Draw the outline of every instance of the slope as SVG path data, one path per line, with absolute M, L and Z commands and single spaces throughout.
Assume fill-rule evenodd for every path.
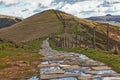
M 62 25 L 60 21 L 58 19 L 56 15 L 53 10 L 48 10 L 30 17 L 12 26 L 8 28 L 2 29 L 0 31 L 0 36 L 1 40 L 5 41 L 9 41 L 17 43 L 22 42 L 24 42 L 36 39 L 42 37 L 46 36 L 51 33 L 55 32 L 59 32 L 62 27 Z
M 86 34 L 84 34 L 82 33 L 87 33 L 88 39 L 87 38 L 88 44 L 89 47 L 91 43 L 92 45 L 93 33 L 93 29 L 95 26 L 96 30 L 96 47 L 101 49 L 105 50 L 106 44 L 106 28 L 107 24 L 106 23 L 102 23 L 90 21 L 89 20 L 81 19 L 66 13 L 60 11 L 52 10 L 48 10 L 43 12 L 42 12 L 38 14 L 32 16 L 12 26 L 8 28 L 2 29 L 0 31 L 0 37 L 1 41 L 8 41 L 17 43 L 30 41 L 36 39 L 46 36 L 50 35 L 52 33 L 58 33 L 63 32 L 62 36 L 65 33 L 69 34 L 69 37 L 71 37 L 73 33 L 78 33 L 79 35 L 81 30 L 83 32 L 80 34 L 83 34 L 82 36 L 83 40 L 82 41 L 84 45 L 86 41 L 85 40 Z M 113 49 L 113 44 L 115 47 L 116 43 L 120 49 L 120 27 L 115 26 L 113 25 L 109 25 L 109 37 L 110 37 L 109 41 L 109 45 L 110 49 Z

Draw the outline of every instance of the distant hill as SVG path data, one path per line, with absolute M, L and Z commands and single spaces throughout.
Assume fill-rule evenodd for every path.
M 64 31 L 70 34 L 71 36 L 73 32 L 74 33 L 76 29 L 84 31 L 85 30 L 89 33 L 88 36 L 91 36 L 90 41 L 92 37 L 93 35 L 93 27 L 96 27 L 96 45 L 98 48 L 105 49 L 104 45 L 106 44 L 106 27 L 107 25 L 105 23 L 95 22 L 88 20 L 82 19 L 60 11 L 52 10 L 47 10 L 32 16 L 22 21 L 11 26 L 11 27 L 0 29 L 0 41 L 7 41 L 17 43 L 25 42 L 33 40 L 47 36 L 48 36 L 52 33 L 60 33 Z M 112 48 L 114 44 L 114 42 L 118 43 L 118 44 L 120 48 L 120 27 L 112 25 L 109 25 L 109 27 L 110 35 L 109 33 L 110 39 L 110 47 Z M 62 19 L 57 15 L 59 13 L 61 15 Z M 82 36 L 85 37 L 87 36 Z M 76 27 L 77 25 L 78 27 Z M 57 11 L 57 14 L 56 13 Z M 79 23 L 79 26 L 78 25 Z
M 112 15 L 108 14 L 105 16 L 96 16 L 88 18 L 85 19 L 89 20 L 102 22 L 106 22 L 116 25 L 120 26 L 120 15 Z
M 4 28 L 12 25 L 18 22 L 22 21 L 22 19 L 16 17 L 3 15 L 0 15 L 0 28 Z

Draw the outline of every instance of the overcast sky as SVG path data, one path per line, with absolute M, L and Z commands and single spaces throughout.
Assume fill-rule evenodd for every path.
M 21 17 L 26 18 L 30 16 L 45 10 L 51 9 L 55 9 L 67 12 L 68 13 L 69 13 L 82 18 L 93 16 L 99 16 L 108 14 L 119 15 L 120 13 L 120 0 L 0 0 L 0 14 L 5 15 L 9 15 Z

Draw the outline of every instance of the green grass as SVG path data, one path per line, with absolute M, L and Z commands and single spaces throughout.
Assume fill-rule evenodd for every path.
M 7 51 L 0 51 L 0 55 L 7 56 L 15 55 L 16 53 L 17 52 Z
M 20 51 L 21 52 L 29 52 L 38 53 L 43 40 L 44 40 L 47 38 L 45 37 L 37 39 L 36 39 L 28 42 L 15 44 L 14 43 L 4 42 L 0 42 L 0 55 L 7 54 L 14 54 Z
M 56 47 L 55 43 L 51 41 L 49 41 L 50 43 L 50 45 L 53 49 L 62 51 L 75 52 L 86 55 L 87 56 L 90 58 L 94 59 L 95 60 L 101 61 L 101 62 L 105 63 L 110 66 L 116 71 L 120 73 L 120 55 L 115 55 L 111 53 L 113 52 L 108 52 L 100 50 L 90 49 L 85 49 L 87 50 L 80 48 L 62 48 Z
M 34 40 L 24 43 L 24 45 L 23 49 L 27 51 L 32 52 L 38 53 L 41 45 L 44 39 L 45 41 L 46 37 L 42 37 L 44 38 L 41 38 Z
M 6 67 L 8 65 L 4 64 L 0 64 L 0 68 Z
M 42 41 L 46 38 L 42 38 L 38 39 L 24 43 L 19 44 L 15 44 L 7 42 L 0 42 L 0 75 L 1 73 L 0 78 L 1 79 L 3 80 L 5 77 L 16 77 L 23 78 L 23 76 L 28 77 L 30 77 L 34 75 L 35 74 L 37 74 L 35 70 L 33 71 L 31 70 L 36 69 L 37 69 L 38 61 L 39 63 L 42 59 L 42 55 L 38 54 L 40 47 L 42 43 Z M 18 64 L 15 62 L 20 62 L 18 61 L 23 61 L 29 63 L 30 66 L 26 66 L 22 67 L 15 68 L 14 66 Z M 11 68 L 7 71 L 3 71 L 6 70 L 8 68 Z M 10 72 L 11 72 L 13 73 L 10 74 L 6 74 Z M 21 73 L 22 71 L 22 75 Z

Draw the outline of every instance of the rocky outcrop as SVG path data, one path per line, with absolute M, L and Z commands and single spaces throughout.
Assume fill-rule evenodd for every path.
M 15 17 L 10 16 L 0 15 L 0 28 L 2 28 L 10 26 L 18 22 L 22 21 L 22 19 Z

